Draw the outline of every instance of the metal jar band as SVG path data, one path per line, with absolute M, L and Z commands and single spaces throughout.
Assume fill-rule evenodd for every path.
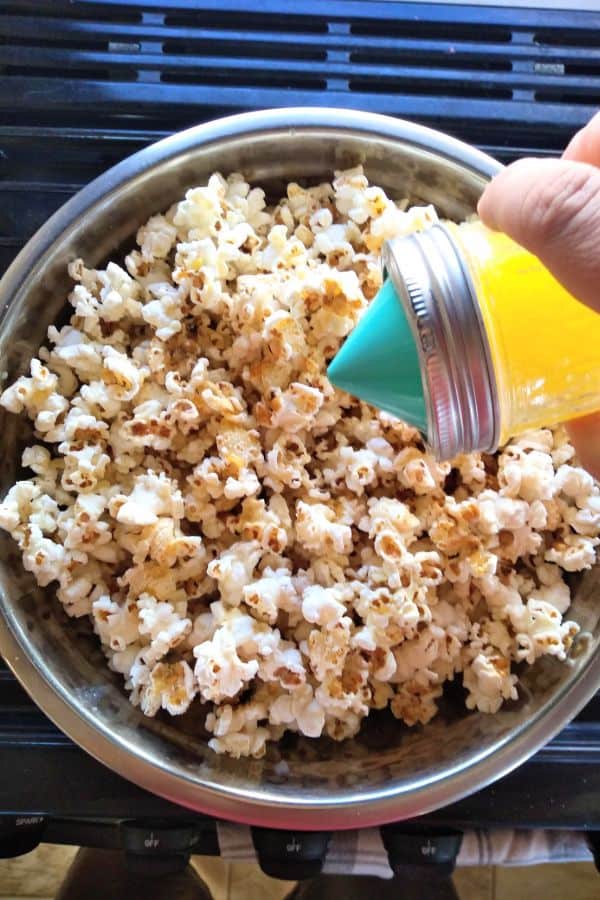
M 500 430 L 498 394 L 489 345 L 476 294 L 463 254 L 447 228 L 439 223 L 423 231 L 385 242 L 382 253 L 384 266 L 404 307 L 414 334 L 421 363 L 428 422 L 427 441 L 438 458 L 447 460 L 460 453 L 475 451 L 491 452 L 497 448 Z

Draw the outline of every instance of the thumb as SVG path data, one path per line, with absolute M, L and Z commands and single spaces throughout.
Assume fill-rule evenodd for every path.
M 600 169 L 585 162 L 560 159 L 537 159 L 529 158 L 517 161 L 506 168 L 487 186 L 479 202 L 478 209 L 481 220 L 490 228 L 502 231 L 537 256 L 570 293 L 600 312 Z

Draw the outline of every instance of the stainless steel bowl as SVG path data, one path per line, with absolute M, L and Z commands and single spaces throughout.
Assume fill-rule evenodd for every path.
M 600 602 L 593 603 L 598 574 L 591 572 L 578 583 L 571 613 L 583 628 L 567 665 L 548 658 L 522 674 L 520 699 L 494 716 L 468 713 L 450 698 L 443 713 L 424 728 L 409 729 L 376 714 L 355 740 L 340 744 L 299 740 L 271 748 L 266 759 L 237 761 L 215 755 L 207 748 L 199 716 L 165 723 L 144 718 L 128 701 L 106 666 L 87 623 L 66 620 L 51 590 L 41 591 L 23 571 L 15 545 L 2 534 L 0 573 L 0 651 L 37 704 L 69 735 L 96 758 L 133 782 L 183 805 L 229 819 L 280 827 L 345 829 L 416 816 L 464 796 L 514 768 L 555 734 L 591 697 L 600 684 L 599 627 Z M 442 215 L 459 220 L 473 211 L 484 184 L 501 167 L 495 160 L 445 135 L 405 122 L 360 112 L 323 109 L 285 109 L 228 118 L 183 132 L 137 153 L 96 180 L 60 209 L 27 245 L 0 282 L 0 351 L 3 369 L 11 379 L 22 371 L 45 337 L 46 328 L 62 312 L 68 287 L 66 262 L 79 255 L 96 265 L 128 244 L 140 224 L 215 171 L 241 171 L 247 179 L 277 193 L 291 180 L 330 178 L 333 170 L 362 163 L 370 179 L 394 196 L 435 203 Z M 0 424 L 3 445 L 0 485 L 3 494 L 18 476 L 24 425 L 14 417 L 3 415 Z

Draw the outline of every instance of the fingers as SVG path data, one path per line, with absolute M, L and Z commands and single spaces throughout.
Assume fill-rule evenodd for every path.
M 571 140 L 564 152 L 562 156 L 563 159 L 577 161 L 600 167 L 600 113 L 597 113 L 584 128 L 577 132 Z
M 600 413 L 596 413 L 573 421 L 567 424 L 567 429 L 582 465 L 598 479 L 600 479 Z M 600 113 L 597 113 L 588 124 L 573 137 L 563 154 L 563 159 L 577 161 L 600 167 Z
M 600 411 L 567 423 L 566 427 L 577 454 L 580 464 L 596 478 L 600 480 Z
M 598 250 L 600 237 L 600 169 L 586 162 L 551 159 L 523 159 L 507 167 L 489 184 L 479 202 L 478 211 L 483 222 L 490 227 L 504 232 L 537 256 L 569 292 L 600 312 L 600 254 Z M 580 151 L 592 152 L 600 126 L 598 121 L 589 136 L 574 138 Z
M 574 295 L 600 312 L 600 112 L 573 137 L 560 160 L 525 159 L 509 166 L 488 187 L 480 200 L 479 216 L 488 226 L 505 232 L 540 258 L 555 276 Z M 600 480 L 600 412 L 568 422 L 567 429 L 582 466 Z

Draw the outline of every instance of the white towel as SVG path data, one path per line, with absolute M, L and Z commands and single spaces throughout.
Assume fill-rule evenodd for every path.
M 464 833 L 457 861 L 458 866 L 494 865 L 507 866 L 521 866 L 548 863 L 591 861 L 593 858 L 582 831 L 493 829 L 470 831 Z M 385 878 L 394 877 L 378 828 L 335 832 L 332 835 L 323 869 L 323 874 L 370 875 Z M 222 858 L 229 861 L 258 862 L 249 827 L 225 822 L 217 822 L 218 839 Z
M 529 830 L 496 829 L 488 831 L 469 831 L 465 832 L 457 862 L 458 866 L 482 865 L 517 866 L 534 865 L 552 862 L 557 863 L 568 862 L 591 861 L 593 857 L 582 832 L 563 830 Z

